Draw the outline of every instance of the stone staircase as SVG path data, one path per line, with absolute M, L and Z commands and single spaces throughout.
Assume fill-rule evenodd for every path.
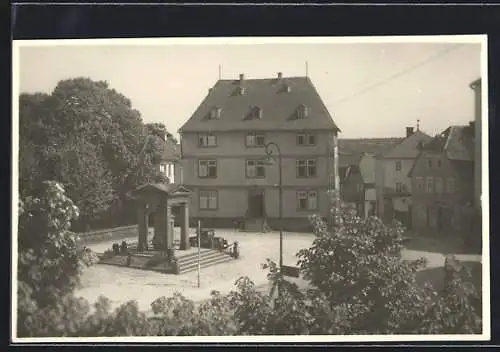
M 242 231 L 245 232 L 259 232 L 263 233 L 268 232 L 268 227 L 267 222 L 265 218 L 248 218 L 244 220 Z
M 200 267 L 204 268 L 222 263 L 228 262 L 232 260 L 235 260 L 229 253 L 222 251 L 210 249 L 203 249 L 203 247 L 200 251 Z M 198 252 L 193 253 L 177 258 L 178 268 L 178 274 L 182 274 L 193 271 L 197 270 L 198 266 Z

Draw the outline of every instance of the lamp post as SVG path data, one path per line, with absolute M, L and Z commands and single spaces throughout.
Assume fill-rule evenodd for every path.
M 265 152 L 268 157 L 268 161 L 270 162 L 274 153 L 276 153 L 278 158 L 278 169 L 279 181 L 278 185 L 279 193 L 279 224 L 280 222 L 279 229 L 280 233 L 279 238 L 279 250 L 280 254 L 279 259 L 279 267 L 281 272 L 283 264 L 283 212 L 282 195 L 283 191 L 282 184 L 282 156 L 281 151 L 278 145 L 274 142 L 270 142 L 265 145 Z

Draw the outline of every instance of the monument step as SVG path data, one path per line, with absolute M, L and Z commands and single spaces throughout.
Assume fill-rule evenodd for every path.
M 231 261 L 231 260 L 235 260 L 232 257 L 226 254 L 221 253 L 221 255 L 216 257 L 206 258 L 202 261 L 200 261 L 200 268 L 204 268 Z M 198 267 L 198 263 L 197 262 L 193 262 L 186 265 L 180 265 L 179 270 L 179 274 L 183 274 L 189 272 L 195 271 Z
M 213 250 L 209 250 L 201 252 L 200 253 L 200 260 L 202 261 L 218 257 L 227 257 L 232 258 L 230 255 L 224 252 Z M 179 265 L 188 265 L 192 263 L 197 263 L 198 261 L 198 255 L 199 254 L 195 253 L 187 256 L 183 256 L 177 258 Z

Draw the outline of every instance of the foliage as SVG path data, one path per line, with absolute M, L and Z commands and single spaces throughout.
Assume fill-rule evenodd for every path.
M 73 223 L 79 231 L 89 230 L 85 225 L 97 223 L 104 218 L 111 216 L 119 217 L 123 207 L 127 204 L 126 193 L 131 189 L 143 183 L 153 180 L 157 173 L 155 166 L 159 161 L 163 146 L 162 139 L 156 135 L 150 135 L 151 131 L 142 121 L 140 113 L 133 108 L 130 100 L 115 90 L 110 88 L 107 82 L 80 77 L 60 81 L 51 94 L 21 94 L 19 98 L 20 123 L 19 174 L 20 189 L 23 196 L 31 195 L 44 180 L 54 180 L 63 184 L 68 194 L 80 209 L 81 214 L 80 221 Z
M 404 230 L 397 221 L 387 227 L 379 218 L 372 217 L 365 220 L 356 216 L 355 209 L 348 205 L 343 205 L 335 211 L 336 216 L 332 229 L 328 229 L 319 217 L 312 218 L 316 236 L 312 246 L 299 252 L 299 266 L 304 276 L 316 290 L 323 294 L 331 306 L 344 309 L 345 315 L 343 322 L 344 334 L 409 334 L 424 331 L 428 333 L 442 333 L 446 325 L 437 326 L 434 322 L 439 311 L 447 310 L 439 305 L 450 305 L 449 296 L 454 296 L 463 283 L 454 281 L 448 275 L 445 279 L 448 290 L 438 292 L 428 285 L 422 285 L 417 282 L 417 272 L 425 267 L 425 260 L 407 261 L 402 259 L 403 241 Z M 470 299 L 467 295 L 461 302 L 463 306 L 454 306 L 463 314 L 478 323 L 474 317 Z M 459 331 L 469 331 L 468 325 L 457 319 L 452 325 Z M 450 319 L 449 315 L 444 315 L 445 319 Z
M 78 209 L 66 195 L 63 188 L 58 183 L 50 181 L 43 183 L 36 197 L 28 197 L 20 203 L 18 234 L 18 270 L 17 274 L 19 283 L 18 292 L 18 309 L 19 323 L 18 328 L 21 334 L 26 332 L 33 328 L 32 324 L 38 324 L 38 319 L 33 318 L 33 314 L 43 310 L 47 307 L 58 303 L 78 286 L 80 274 L 85 267 L 95 262 L 95 258 L 88 251 L 84 254 L 77 249 L 77 236 L 69 230 L 71 223 L 78 215 Z
M 335 210 L 335 221 L 329 229 L 317 216 L 312 218 L 316 237 L 311 247 L 298 252 L 299 266 L 310 287 L 305 290 L 285 278 L 275 263 L 269 260 L 263 265 L 272 284 L 270 292 L 263 292 L 247 277 L 237 279 L 235 289 L 226 295 L 213 291 L 210 300 L 198 304 L 178 294 L 159 298 L 151 304 L 152 316 L 140 311 L 136 302 L 128 302 L 111 311 L 110 301 L 102 297 L 93 307 L 72 295 L 81 267 L 69 239 L 68 223 L 74 216 L 75 209 L 60 187 L 49 182 L 45 202 L 28 200 L 20 203 L 23 237 L 30 231 L 45 229 L 38 237 L 51 239 L 49 244 L 39 240 L 37 245 L 25 239 L 23 251 L 39 245 L 40 250 L 31 252 L 31 262 L 22 262 L 18 297 L 20 312 L 19 331 L 26 336 L 77 336 L 258 335 L 345 334 L 400 334 L 479 333 L 481 324 L 479 295 L 473 286 L 469 285 L 469 274 L 453 257 L 446 261 L 444 290 L 437 290 L 430 285 L 422 286 L 416 281 L 416 273 L 426 265 L 422 259 L 413 262 L 402 260 L 402 242 L 404 230 L 398 222 L 387 226 L 377 218 L 359 219 L 348 205 Z M 50 275 L 32 270 L 39 261 L 46 261 L 49 268 L 54 267 Z M 64 254 L 54 257 L 42 249 L 52 246 L 53 253 Z M 79 270 L 66 271 L 70 263 Z M 74 278 L 65 277 L 70 271 Z
M 155 135 L 163 140 L 169 140 L 176 144 L 178 143 L 178 142 L 172 134 L 168 132 L 167 128 L 166 127 L 163 123 L 148 123 L 147 122 L 146 127 L 151 135 Z

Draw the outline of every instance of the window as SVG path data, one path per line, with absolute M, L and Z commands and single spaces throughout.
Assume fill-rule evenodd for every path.
M 253 107 L 251 112 L 251 116 L 249 116 L 253 119 L 261 119 L 262 117 L 262 108 L 258 107 Z
M 265 145 L 265 138 L 264 134 L 260 133 L 247 133 L 245 141 L 246 147 L 261 147 Z
M 211 134 L 200 134 L 198 138 L 198 143 L 199 147 L 205 148 L 208 147 L 213 147 L 217 146 L 217 139 L 215 135 Z
M 247 160 L 246 163 L 246 174 L 247 178 L 264 178 L 265 176 L 265 166 L 263 161 L 261 160 Z
M 218 192 L 215 190 L 200 190 L 199 195 L 199 209 L 202 210 L 214 210 L 218 209 Z
M 316 144 L 316 135 L 314 134 L 307 134 L 301 133 L 297 135 L 297 145 L 302 146 L 315 146 Z
M 428 159 L 427 162 L 427 166 L 428 168 L 432 168 L 433 163 L 432 160 L 433 159 Z
M 356 187 L 356 189 L 358 193 L 362 193 L 363 191 L 363 184 L 357 184 Z
M 400 161 L 396 161 L 396 171 L 401 171 L 402 167 L 402 162 Z
M 315 177 L 316 175 L 316 160 L 314 159 L 307 159 L 305 160 L 297 160 L 296 163 L 296 169 L 297 177 L 302 178 L 311 177 Z
M 315 191 L 298 191 L 296 195 L 297 201 L 297 210 L 302 211 L 308 211 L 317 210 L 318 206 L 318 199 L 317 192 Z
M 218 107 L 216 107 L 211 110 L 210 119 L 218 119 L 220 118 L 222 109 Z
M 398 193 L 402 193 L 403 191 L 403 184 L 401 182 L 397 182 L 396 185 L 396 192 Z
M 443 179 L 440 177 L 436 177 L 435 182 L 435 192 L 438 194 L 442 194 L 443 192 Z
M 216 178 L 217 176 L 217 161 L 215 160 L 199 160 L 199 164 L 198 173 L 200 178 Z
M 166 169 L 166 165 L 164 164 L 160 164 L 160 172 L 165 174 L 167 172 Z
M 297 109 L 297 118 L 300 119 L 306 118 L 308 114 L 308 108 L 306 106 L 302 105 Z
M 416 177 L 416 184 L 417 190 L 422 191 L 424 188 L 424 182 L 423 177 Z
M 427 193 L 433 193 L 434 189 L 433 181 L 433 177 L 427 177 L 426 181 L 427 183 L 427 188 L 426 186 Z
M 436 162 L 436 166 L 439 168 L 441 168 L 442 164 L 442 161 L 441 160 L 437 160 Z
M 455 182 L 454 178 L 448 178 L 446 184 L 446 189 L 447 193 L 451 194 L 455 192 Z

